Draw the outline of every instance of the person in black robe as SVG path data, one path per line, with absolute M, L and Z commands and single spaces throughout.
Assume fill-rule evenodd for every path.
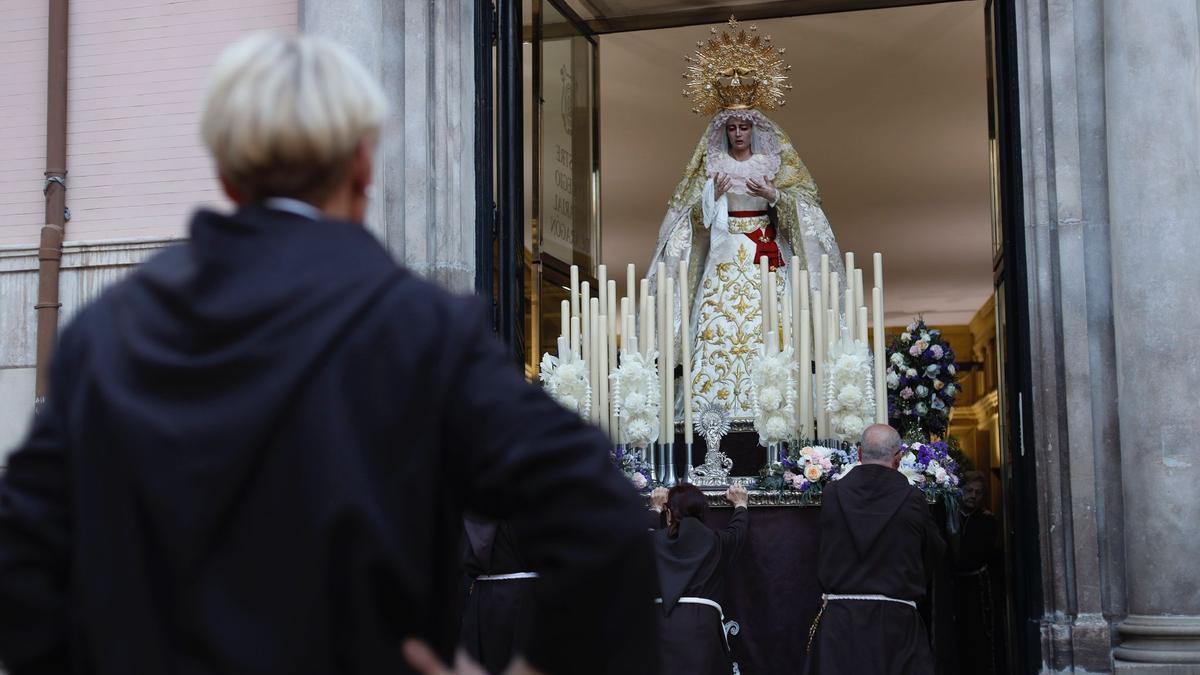
M 810 675 L 857 674 L 917 675 L 935 672 L 926 628 L 916 606 L 926 595 L 927 571 L 945 549 L 923 495 L 897 470 L 900 460 L 900 438 L 896 431 L 887 425 L 873 425 L 864 432 L 860 449 L 861 464 L 824 488 L 820 516 L 820 539 L 817 574 L 823 591 L 823 604 L 810 632 L 807 671 Z
M 461 510 L 509 522 L 538 581 L 528 650 L 513 672 L 601 673 L 616 651 L 654 654 L 653 559 L 637 494 L 609 460 L 606 436 L 525 381 L 510 352 L 493 337 L 486 303 L 454 297 L 402 269 L 363 226 L 375 134 L 384 115 L 380 88 L 346 51 L 307 35 L 255 34 L 225 52 L 211 80 L 203 131 L 235 213 L 197 212 L 186 241 L 157 254 L 79 313 L 63 331 L 54 355 L 49 395 L 0 482 L 0 660 L 11 675 L 50 673 L 149 675 L 164 673 L 412 673 L 402 654 L 420 639 L 446 660 L 454 652 L 460 620 L 452 601 L 460 575 Z M 597 605 L 620 611 L 624 641 L 607 640 L 607 614 L 586 609 Z
M 469 515 L 464 518 L 465 532 L 468 544 L 463 567 L 471 581 L 466 600 L 460 642 L 469 655 L 490 672 L 498 672 L 511 661 L 513 656 L 522 652 L 528 642 L 533 617 L 532 604 L 536 574 L 531 572 L 511 527 L 505 522 L 488 521 Z
M 961 521 L 959 532 L 949 540 L 955 575 L 955 625 L 961 673 L 985 675 L 1002 671 L 1001 660 L 1002 651 L 996 623 L 995 563 L 999 549 L 997 545 L 999 529 L 996 518 L 983 507 L 984 475 L 975 471 L 965 473 L 961 482 L 962 496 L 960 507 Z
M 708 500 L 700 489 L 690 484 L 681 484 L 670 489 L 658 488 L 652 494 L 652 509 L 665 515 L 666 528 L 653 533 L 659 592 L 659 623 L 661 674 L 666 675 L 727 675 L 732 672 L 732 663 L 723 626 L 723 613 L 720 607 L 725 578 L 744 543 L 748 526 L 748 498 L 746 490 L 738 485 L 729 488 L 725 496 L 734 506 L 734 513 L 727 527 L 720 531 L 713 531 L 704 522 Z M 656 516 L 651 524 L 660 525 L 663 521 Z

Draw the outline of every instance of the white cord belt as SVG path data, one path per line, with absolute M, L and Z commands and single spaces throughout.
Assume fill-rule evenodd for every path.
M 899 603 L 904 604 L 916 609 L 916 604 L 914 601 L 895 598 L 879 594 L 823 594 L 822 599 L 827 601 L 830 600 L 850 600 L 873 601 L 881 601 Z
M 689 596 L 683 596 L 677 599 L 677 604 L 687 604 L 704 605 L 709 606 L 717 610 L 720 618 L 726 650 L 729 651 L 729 635 L 737 635 L 740 630 L 739 624 L 735 621 L 731 620 L 727 622 L 724 617 L 723 610 L 720 604 L 708 598 Z M 654 600 L 656 604 L 663 604 L 663 599 L 659 597 Z
M 495 575 L 480 575 L 475 578 L 476 581 L 499 581 L 525 579 L 536 579 L 539 575 L 534 572 L 520 572 Z
M 720 604 L 708 598 L 684 596 L 677 599 L 677 604 L 691 604 L 706 605 L 715 608 L 718 612 L 722 621 L 724 621 L 724 617 L 722 608 Z M 655 604 L 663 604 L 663 599 L 660 597 L 655 599 Z

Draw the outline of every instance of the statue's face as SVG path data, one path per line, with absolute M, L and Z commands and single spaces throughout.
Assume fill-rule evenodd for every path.
M 726 125 L 726 130 L 729 148 L 731 152 L 746 150 L 751 149 L 751 138 L 753 126 L 750 121 L 738 119 L 730 119 Z

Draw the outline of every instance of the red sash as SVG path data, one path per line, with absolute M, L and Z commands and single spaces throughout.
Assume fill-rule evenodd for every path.
M 776 241 L 776 228 L 772 225 L 743 234 L 755 242 L 756 248 L 753 261 L 757 264 L 764 255 L 768 258 L 768 266 L 772 271 L 785 266 L 779 247 Z

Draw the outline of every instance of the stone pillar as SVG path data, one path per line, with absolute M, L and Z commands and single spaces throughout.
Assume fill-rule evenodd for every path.
M 1117 672 L 1196 672 L 1200 665 L 1200 535 L 1200 411 L 1196 408 L 1200 390 L 1200 266 L 1195 258 L 1200 252 L 1200 4 L 1195 0 L 1110 0 L 1104 4 L 1108 182 L 1112 240 L 1113 300 L 1117 359 L 1116 392 L 1119 408 L 1125 516 L 1128 616 L 1118 625 L 1119 645 L 1113 652 Z
M 474 107 L 474 4 L 469 0 L 341 0 L 337 2 L 301 0 L 301 30 L 335 40 L 352 50 L 380 80 L 392 108 L 377 153 L 376 181 L 367 224 L 403 265 L 455 291 L 470 292 L 475 282 Z

